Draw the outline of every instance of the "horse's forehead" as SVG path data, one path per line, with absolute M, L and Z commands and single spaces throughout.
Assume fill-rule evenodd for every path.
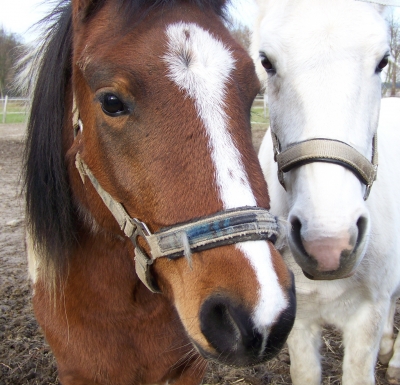
M 355 0 L 328 0 L 323 2 L 314 0 L 300 0 L 290 1 L 274 1 L 270 9 L 266 8 L 261 27 L 261 45 L 268 45 L 279 54 L 291 56 L 296 52 L 318 52 L 324 49 L 330 52 L 342 52 L 346 50 L 370 51 L 373 46 L 380 46 L 387 41 L 387 31 L 385 22 L 375 6 Z
M 133 81 L 141 81 L 147 87 L 156 87 L 160 89 L 169 85 L 164 82 L 160 82 L 161 78 L 171 78 L 171 67 L 181 76 L 192 75 L 192 80 L 198 81 L 202 78 L 205 83 L 211 84 L 213 77 L 215 86 L 221 84 L 219 80 L 228 74 L 227 82 L 233 80 L 242 86 L 243 96 L 252 95 L 259 87 L 252 60 L 245 50 L 240 47 L 225 29 L 222 23 L 214 21 L 204 25 L 204 21 L 183 21 L 172 18 L 165 22 L 157 24 L 150 28 L 142 28 L 132 29 L 132 33 L 121 34 L 114 38 L 97 34 L 93 40 L 87 40 L 77 55 L 77 62 L 92 89 L 106 80 L 112 80 L 127 90 Z M 188 93 L 193 89 L 193 82 L 185 88 Z M 152 81 L 157 78 L 156 84 Z
M 167 8 L 165 12 L 161 12 L 157 7 L 152 11 L 149 12 L 144 20 L 138 20 L 134 19 L 128 23 L 124 19 L 124 15 L 119 11 L 111 10 L 104 6 L 97 15 L 88 21 L 85 25 L 86 31 L 79 33 L 79 44 L 74 45 L 84 54 L 90 51 L 95 56 L 101 57 L 104 53 L 99 50 L 100 46 L 107 51 L 105 55 L 112 55 L 114 60 L 118 60 L 118 57 L 129 56 L 134 55 L 135 50 L 142 51 L 147 51 L 148 54 L 155 54 L 165 48 L 165 41 L 171 38 L 166 34 L 170 25 L 182 22 L 189 24 L 195 24 L 215 35 L 224 35 L 223 40 L 229 40 L 228 35 L 222 32 L 226 30 L 221 18 L 209 12 L 202 12 L 202 10 L 194 6 L 188 5 L 187 12 L 184 12 L 185 7 L 175 10 Z
M 94 32 L 92 26 L 87 26 L 93 33 L 82 40 L 76 51 L 77 63 L 83 72 L 92 65 L 97 72 L 102 72 L 102 67 L 113 67 L 120 70 L 128 67 L 130 72 L 135 66 L 144 69 L 162 62 L 161 58 L 173 47 L 179 55 L 187 55 L 203 51 L 203 56 L 215 61 L 222 60 L 223 56 L 218 52 L 213 58 L 206 54 L 210 49 L 209 42 L 218 41 L 221 47 L 236 46 L 235 42 L 229 35 L 223 33 L 224 28 L 222 23 L 212 20 L 204 25 L 203 19 L 186 21 L 176 17 L 170 17 L 161 23 L 146 24 L 142 22 L 126 31 L 118 30 L 119 27 L 114 24 L 110 24 L 110 28 L 99 27 L 95 25 L 98 31 Z M 234 48 L 235 55 L 238 55 L 237 47 Z M 243 55 L 239 55 L 242 60 Z

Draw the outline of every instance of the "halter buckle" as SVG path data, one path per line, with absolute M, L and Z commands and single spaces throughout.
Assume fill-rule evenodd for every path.
M 81 119 L 79 117 L 77 121 L 78 122 L 74 125 L 73 129 L 74 139 L 76 138 L 78 134 L 83 132 L 83 123 Z
M 150 266 L 154 263 L 154 259 L 146 253 L 146 251 L 141 248 L 137 241 L 137 237 L 142 237 L 151 248 L 151 246 L 149 243 L 149 239 L 152 235 L 146 224 L 140 221 L 136 218 L 131 218 L 131 222 L 136 226 L 136 230 L 130 238 L 134 246 L 135 259 L 135 269 L 137 274 L 139 278 L 142 282 L 151 292 L 155 293 L 159 293 L 161 292 L 153 278 L 150 270 Z
M 273 143 L 274 159 L 275 162 L 277 162 L 277 158 L 281 151 L 280 143 L 277 136 L 272 130 L 272 128 L 270 128 L 271 135 Z M 282 181 L 283 179 L 283 174 L 282 176 Z M 284 186 L 284 184 L 280 183 Z

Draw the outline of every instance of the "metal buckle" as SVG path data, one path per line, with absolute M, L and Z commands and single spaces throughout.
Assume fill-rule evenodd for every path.
M 73 130 L 74 138 L 75 139 L 79 133 L 80 131 L 82 134 L 83 130 L 83 123 L 81 119 L 79 118 L 77 122 L 74 126 Z
M 277 164 L 278 169 L 277 173 L 278 179 L 280 183 L 285 190 L 286 192 L 286 188 L 284 178 L 284 173 L 280 167 L 279 166 L 278 160 L 278 156 L 281 152 L 281 148 L 279 140 L 277 136 L 272 130 L 272 128 L 270 128 L 271 132 L 271 136 L 273 144 L 274 160 Z
M 148 237 L 152 235 L 146 224 L 142 222 L 135 218 L 131 218 L 131 222 L 136 226 L 136 230 L 130 238 L 134 246 L 135 256 L 135 269 L 137 274 L 139 278 L 142 282 L 151 292 L 156 293 L 161 293 L 153 278 L 151 274 L 150 267 L 154 262 L 154 260 L 151 255 L 149 255 L 138 245 L 137 238 L 142 237 L 146 242 L 150 246 L 148 242 Z
M 368 198 L 369 197 L 372 186 L 372 184 L 368 184 L 367 186 L 366 184 L 366 187 L 363 199 L 364 199 L 365 202 Z
M 136 227 L 136 233 L 139 233 L 135 236 L 141 236 L 145 238 L 150 236 L 152 234 L 145 223 L 140 221 L 136 218 L 131 218 L 131 220 Z
M 286 191 L 287 191 L 286 189 L 284 177 L 284 173 L 278 166 L 278 170 L 277 173 L 278 179 L 280 183 L 284 189 Z
M 270 128 L 271 132 L 271 135 L 273 143 L 274 159 L 275 162 L 277 162 L 277 157 L 281 152 L 280 143 L 277 136 L 272 130 L 272 128 Z

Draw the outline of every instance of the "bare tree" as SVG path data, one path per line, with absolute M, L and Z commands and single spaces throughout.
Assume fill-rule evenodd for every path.
M 232 35 L 242 46 L 248 52 L 250 52 L 251 36 L 251 32 L 249 28 L 247 26 L 243 25 L 236 25 L 230 28 L 230 30 Z
M 17 48 L 21 43 L 21 38 L 16 34 L 11 33 L 7 33 L 2 26 L 0 29 L 0 94 L 3 98 L 3 96 L 11 91 L 14 73 L 14 67 L 16 63 L 17 57 Z
M 400 56 L 400 22 L 395 17 L 393 12 L 389 18 L 390 47 L 392 59 L 389 63 L 388 70 L 386 74 L 386 78 L 385 83 L 390 85 L 390 95 L 395 97 L 396 93 L 396 83 L 399 78 Z

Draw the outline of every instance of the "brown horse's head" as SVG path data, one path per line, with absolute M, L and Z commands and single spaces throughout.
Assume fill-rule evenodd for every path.
M 269 208 L 268 191 L 251 141 L 250 108 L 259 88 L 252 61 L 243 48 L 232 37 L 221 20 L 223 1 L 155 1 L 152 7 L 142 8 L 145 2 L 76 0 L 72 2 L 72 82 L 67 88 L 66 119 L 64 123 L 64 144 L 73 203 L 84 220 L 83 231 L 129 242 L 88 178 L 81 178 L 75 164 L 77 155 L 84 161 L 104 190 L 123 205 L 129 216 L 144 222 L 152 233 L 165 228 L 230 209 L 247 206 Z M 175 307 L 190 339 L 203 355 L 234 365 L 250 365 L 269 358 L 281 348 L 293 324 L 295 305 L 292 277 L 272 243 L 265 240 L 252 240 L 196 252 L 186 258 L 159 258 L 151 267 L 151 275 L 162 294 L 168 298 Z M 73 117 L 78 112 L 82 123 L 74 136 Z M 140 246 L 149 253 L 147 247 L 139 237 Z
M 183 1 L 179 7 L 162 7 L 127 21 L 126 15 L 130 13 L 128 5 L 110 1 L 97 9 L 90 9 L 81 1 L 75 1 L 74 6 L 73 88 L 84 129 L 76 137 L 69 151 L 72 158 L 79 152 L 102 186 L 113 198 L 122 204 L 130 215 L 146 223 L 152 231 L 224 210 L 244 206 L 258 206 L 268 208 L 268 192 L 252 146 L 249 117 L 251 105 L 259 86 L 251 60 L 243 49 L 234 41 L 218 16 L 209 8 L 202 9 Z M 282 345 L 293 321 L 293 298 L 291 277 L 280 256 L 269 242 L 259 240 L 227 246 L 193 254 L 190 265 L 184 257 L 171 261 L 165 258 L 156 261 L 152 270 L 160 290 L 173 302 L 191 339 L 203 354 L 235 364 L 252 364 L 263 359 Z M 118 234 L 116 223 L 91 186 L 87 186 L 84 195 L 79 197 L 80 203 L 102 230 Z M 76 171 L 72 169 L 75 183 L 83 188 Z

